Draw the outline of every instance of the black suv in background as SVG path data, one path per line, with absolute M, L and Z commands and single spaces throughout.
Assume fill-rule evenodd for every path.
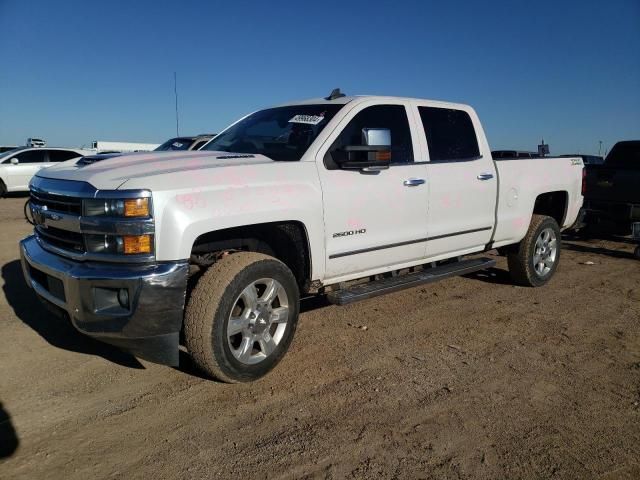
M 189 151 L 198 150 L 216 136 L 216 134 L 202 134 L 204 135 L 193 136 L 175 137 L 168 140 L 155 149 L 154 151 L 163 151 L 167 152 L 176 151 Z M 123 155 L 127 153 L 115 152 L 102 152 L 98 154 L 83 157 L 78 163 L 81 165 L 85 165 L 105 160 Z
M 155 151 L 177 151 L 198 150 L 205 144 L 211 140 L 217 134 L 203 134 L 201 135 L 195 136 L 175 137 L 168 140 L 155 149 Z

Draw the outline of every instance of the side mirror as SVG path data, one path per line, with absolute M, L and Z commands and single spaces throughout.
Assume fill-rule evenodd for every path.
M 362 145 L 356 145 L 346 146 L 341 149 L 344 153 L 340 162 L 337 162 L 342 169 L 354 169 L 361 170 L 365 172 L 373 172 L 388 169 L 391 162 L 391 133 L 389 129 L 381 128 L 362 128 Z
M 11 159 L 10 162 L 12 165 L 16 165 L 19 164 L 19 159 L 16 157 L 15 157 Z
M 390 129 L 382 128 L 362 128 L 362 141 L 363 145 L 374 146 L 391 146 L 391 133 Z

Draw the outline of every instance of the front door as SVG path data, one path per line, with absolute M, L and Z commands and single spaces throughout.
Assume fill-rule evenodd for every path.
M 414 152 L 419 146 L 413 142 L 415 125 L 407 114 L 407 104 L 399 101 L 383 105 L 366 102 L 355 107 L 343 120 L 318 152 L 318 165 L 323 195 L 326 251 L 325 280 L 344 280 L 391 268 L 400 264 L 415 262 L 425 256 L 425 246 L 428 192 L 426 180 L 426 165 L 414 162 Z M 389 129 L 391 134 L 391 165 L 388 169 L 373 173 L 365 173 L 358 170 L 341 170 L 332 158 L 340 149 L 349 145 L 364 145 L 363 130 L 372 128 Z
M 10 190 L 26 190 L 31 179 L 44 164 L 46 157 L 46 151 L 35 149 L 19 152 L 10 160 L 17 159 L 19 163 L 9 165 L 7 169 L 8 175 L 9 185 L 7 185 Z

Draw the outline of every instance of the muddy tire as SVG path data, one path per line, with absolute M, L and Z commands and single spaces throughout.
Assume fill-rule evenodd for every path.
M 278 364 L 288 349 L 296 329 L 299 311 L 299 291 L 295 277 L 286 265 L 272 257 L 260 253 L 239 252 L 224 257 L 213 265 L 202 275 L 191 294 L 185 313 L 184 330 L 186 347 L 196 365 L 207 374 L 219 380 L 230 383 L 253 381 L 265 375 Z
M 541 215 L 533 215 L 528 231 L 522 241 L 507 256 L 510 275 L 515 283 L 525 286 L 538 287 L 547 283 L 554 274 L 559 264 L 561 247 L 561 236 L 559 227 L 554 218 Z

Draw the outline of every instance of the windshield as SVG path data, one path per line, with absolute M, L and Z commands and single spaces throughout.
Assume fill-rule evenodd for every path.
M 262 154 L 276 161 L 299 161 L 311 144 L 322 130 L 344 105 L 328 104 L 303 105 L 280 107 L 263 110 L 253 113 L 221 133 L 200 150 L 220 151 L 249 154 Z
M 192 138 L 172 138 L 159 146 L 153 151 L 175 151 L 188 150 L 192 142 Z
M 9 150 L 0 154 L 0 162 L 4 159 L 20 151 L 26 149 L 23 147 L 19 147 L 11 150 Z

